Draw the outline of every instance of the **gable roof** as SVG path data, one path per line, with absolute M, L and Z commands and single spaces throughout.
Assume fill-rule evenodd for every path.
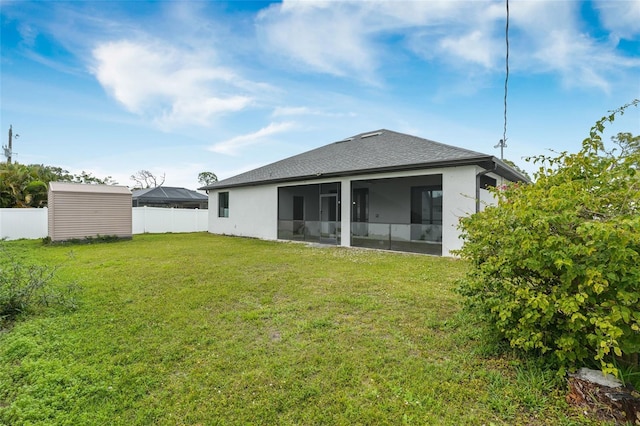
M 192 190 L 178 187 L 171 187 L 157 186 L 159 187 L 134 190 L 132 194 L 133 201 L 134 200 L 149 202 L 182 202 L 193 201 L 204 202 L 208 201 L 208 197 L 205 195 Z
M 293 181 L 367 173 L 374 173 L 476 164 L 514 181 L 529 181 L 526 177 L 503 162 L 492 156 L 410 135 L 383 129 L 363 133 L 299 154 L 200 188 L 206 190 L 269 183 Z

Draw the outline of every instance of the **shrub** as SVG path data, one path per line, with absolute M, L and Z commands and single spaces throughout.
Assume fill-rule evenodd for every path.
M 7 250 L 0 240 L 0 281 L 0 326 L 15 319 L 20 314 L 32 312 L 37 308 L 53 305 L 57 305 L 67 308 L 75 308 L 76 304 L 75 296 L 78 290 L 77 286 L 70 284 L 63 286 L 56 285 L 54 281 L 56 269 L 46 266 L 26 263 Z
M 471 261 L 472 267 L 459 288 L 470 306 L 474 306 L 514 348 L 540 353 L 563 369 L 595 361 L 603 371 L 618 374 L 616 358 L 636 359 L 640 348 L 640 171 L 640 149 L 606 151 L 601 136 L 605 125 L 631 106 L 638 106 L 636 100 L 597 121 L 578 154 L 560 153 L 556 158 L 538 157 L 532 160 L 541 164 L 534 183 L 529 185 L 510 184 L 495 190 L 498 204 L 470 217 L 462 219 L 460 225 L 465 242 L 458 254 Z

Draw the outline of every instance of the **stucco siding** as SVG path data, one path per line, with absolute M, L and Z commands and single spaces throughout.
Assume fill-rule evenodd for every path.
M 340 217 L 341 215 L 341 229 L 344 231 L 341 233 L 340 244 L 344 247 L 351 247 L 351 212 L 352 206 L 350 186 L 351 188 L 351 179 L 343 178 L 340 183 L 341 191 Z
M 306 195 L 311 189 L 300 186 L 336 182 L 341 184 L 342 245 L 351 245 L 349 236 L 351 209 L 350 189 L 352 181 L 357 183 L 358 187 L 370 187 L 369 212 L 369 223 L 405 224 L 410 222 L 410 186 L 419 186 L 442 185 L 443 195 L 442 242 L 442 256 L 453 256 L 452 250 L 461 249 L 463 241 L 457 228 L 460 218 L 474 213 L 476 205 L 476 174 L 484 169 L 471 165 L 455 167 L 437 168 L 420 171 L 408 171 L 358 175 L 336 179 L 302 181 L 279 186 L 287 188 L 287 194 Z M 288 212 L 293 211 L 289 201 L 278 199 L 278 184 L 230 188 L 217 191 L 209 190 L 209 232 L 214 233 L 270 239 L 277 239 L 278 223 L 278 202 L 283 212 L 283 219 L 289 218 Z M 223 218 L 218 217 L 218 192 L 229 192 L 229 217 Z M 310 212 L 315 211 L 310 204 L 305 204 L 305 219 L 309 220 Z M 483 190 L 482 197 L 487 202 L 491 202 L 488 192 Z
M 319 213 L 320 209 L 319 202 L 319 188 L 316 186 L 287 186 L 280 189 L 291 195 L 287 197 L 279 197 L 279 214 L 281 220 L 293 220 L 293 196 L 299 196 L 304 197 L 304 220 L 319 220 Z
M 262 186 L 233 188 L 228 190 L 214 191 L 209 191 L 209 233 L 222 234 L 251 237 L 273 240 L 277 239 L 277 186 L 273 185 L 260 185 Z M 219 192 L 229 192 L 229 217 L 218 217 L 218 196 Z
M 479 202 L 480 211 L 484 210 L 486 207 L 495 205 L 497 204 L 497 200 L 495 196 L 489 190 L 481 188 L 479 192 L 479 198 L 480 204 Z M 499 186 L 505 183 L 505 179 L 501 177 L 490 172 L 487 176 L 496 180 L 496 184 L 499 188 Z M 483 171 L 480 169 L 478 169 L 478 173 Z
M 369 223 L 408 223 L 410 219 L 411 207 L 410 208 L 411 196 L 411 187 L 416 186 L 437 186 L 441 184 L 440 174 L 435 174 L 431 175 L 426 175 L 402 177 L 402 181 L 397 179 L 401 177 L 371 180 L 372 184 L 368 185 L 369 189 Z
M 458 227 L 460 218 L 468 216 L 475 213 L 476 173 L 480 170 L 473 166 L 466 166 L 462 167 L 454 167 L 445 169 L 443 173 L 443 227 L 442 256 L 454 256 L 450 251 L 462 248 L 463 241 L 460 237 L 460 233 Z

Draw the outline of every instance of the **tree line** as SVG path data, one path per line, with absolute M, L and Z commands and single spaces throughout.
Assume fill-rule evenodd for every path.
M 47 206 L 48 188 L 49 182 L 55 181 L 92 184 L 115 185 L 119 184 L 110 176 L 103 178 L 96 177 L 91 173 L 83 171 L 77 175 L 59 167 L 36 164 L 24 165 L 26 164 L 2 162 L 0 166 L 0 208 L 38 208 Z M 141 170 L 130 177 L 135 183 L 134 189 L 141 189 L 161 186 L 164 182 L 166 176 L 157 177 L 147 170 Z M 207 185 L 217 181 L 216 175 L 211 172 L 201 172 L 198 176 L 199 184 Z
M 73 174 L 59 167 L 36 164 L 27 165 L 18 163 L 0 163 L 0 208 L 13 208 L 46 207 L 48 187 L 49 182 L 56 181 L 101 184 L 117 184 L 110 176 L 104 178 L 98 178 L 87 172 L 83 171 L 79 174 Z

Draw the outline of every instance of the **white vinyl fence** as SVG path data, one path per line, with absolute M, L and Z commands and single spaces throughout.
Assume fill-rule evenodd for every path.
M 208 227 L 208 209 L 183 209 L 169 208 L 147 207 L 134 207 L 132 218 L 132 230 L 133 234 L 151 233 L 165 233 L 169 232 L 176 233 L 207 231 Z
M 11 240 L 20 239 L 37 239 L 46 237 L 48 234 L 48 223 L 47 208 L 38 209 L 34 208 L 2 208 L 0 211 L 0 239 L 5 239 Z
M 208 230 L 208 209 L 183 209 L 148 207 L 132 207 L 132 234 L 153 233 L 203 232 Z M 48 237 L 48 208 L 35 209 L 19 208 L 0 209 L 0 239 L 14 240 L 19 239 L 38 239 Z

